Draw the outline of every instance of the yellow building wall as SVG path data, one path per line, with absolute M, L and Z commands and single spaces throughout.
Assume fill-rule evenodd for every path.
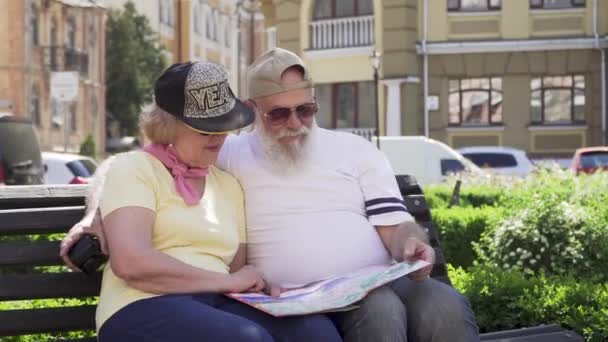
M 348 82 L 360 81 L 373 79 L 373 69 L 371 68 L 368 56 L 345 56 L 320 59 L 305 59 L 304 61 L 309 69 L 312 77 L 315 83 L 325 83 Z
M 593 0 L 588 0 L 585 8 L 577 8 L 557 10 L 529 9 L 529 0 L 502 0 L 502 10 L 483 12 L 447 12 L 447 0 L 428 0 L 428 19 L 427 28 L 429 41 L 468 40 L 507 39 L 520 39 L 577 36 L 593 36 Z M 601 35 L 608 33 L 608 1 L 598 0 L 598 30 Z M 423 40 L 423 10 L 424 0 L 418 0 L 418 16 L 419 22 L 418 39 Z

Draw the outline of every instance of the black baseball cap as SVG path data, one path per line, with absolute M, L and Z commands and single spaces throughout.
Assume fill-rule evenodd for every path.
M 242 102 L 236 98 L 229 86 L 227 74 L 222 66 L 211 62 L 197 61 L 197 62 L 175 63 L 162 73 L 156 82 L 154 91 L 156 105 L 167 112 L 173 115 L 191 128 L 199 132 L 209 134 L 220 134 L 238 130 L 251 124 L 255 118 L 255 113 Z

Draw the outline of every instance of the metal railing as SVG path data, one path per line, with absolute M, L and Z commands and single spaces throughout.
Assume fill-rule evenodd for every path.
M 77 49 L 60 46 L 47 46 L 44 51 L 44 64 L 49 71 L 78 71 L 83 76 L 87 76 L 89 71 L 89 54 Z
M 311 34 L 311 49 L 326 49 L 356 47 L 369 46 L 374 45 L 374 15 L 351 17 L 344 18 L 315 20 L 310 24 Z
M 375 133 L 376 129 L 374 128 L 362 127 L 364 128 L 339 128 L 334 130 L 340 131 L 347 132 L 361 136 L 370 141 L 372 141 L 372 139 L 375 135 Z

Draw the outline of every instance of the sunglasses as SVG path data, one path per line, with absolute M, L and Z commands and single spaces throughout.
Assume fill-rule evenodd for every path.
M 282 124 L 286 123 L 291 115 L 292 111 L 296 113 L 297 117 L 301 120 L 305 120 L 310 118 L 317 113 L 318 109 L 318 105 L 315 103 L 305 103 L 292 108 L 284 107 L 276 107 L 263 115 L 269 120 L 271 124 Z

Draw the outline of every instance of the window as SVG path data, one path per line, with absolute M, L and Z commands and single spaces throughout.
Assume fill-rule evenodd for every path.
M 218 41 L 217 32 L 217 14 L 215 9 L 208 11 L 208 13 L 206 23 L 206 35 L 207 39 L 214 41 Z
M 62 126 L 64 122 L 63 117 L 63 110 L 65 106 L 59 101 L 53 100 L 51 100 L 52 113 L 51 114 L 51 123 L 53 127 L 53 128 L 57 129 Z
M 446 175 L 458 173 L 465 170 L 465 166 L 459 160 L 453 159 L 440 159 L 441 174 L 445 176 Z
M 565 76 L 534 78 L 531 81 L 531 98 L 530 102 L 531 114 L 531 120 L 533 124 L 561 124 L 584 123 L 585 119 L 585 78 L 581 75 Z
M 90 114 L 91 112 L 90 118 L 91 116 L 91 133 L 94 137 L 95 136 L 97 135 L 96 130 L 98 115 L 98 107 L 97 98 L 94 92 L 92 92 L 90 97 L 91 105 Z
M 227 19 L 224 28 L 224 37 L 225 41 L 224 42 L 226 47 L 230 48 L 231 47 L 232 39 L 232 35 L 231 24 L 229 19 Z
M 32 44 L 36 47 L 39 43 L 39 15 L 38 10 L 36 6 L 32 5 L 31 9 L 30 24 L 31 34 Z
M 97 33 L 95 25 L 95 19 L 92 15 L 89 18 L 88 42 L 89 58 L 88 71 L 88 75 L 91 79 L 95 79 L 94 75 L 96 75 L 97 69 L 97 56 L 96 51 L 97 37 Z
M 201 35 L 202 34 L 201 21 L 201 8 L 200 3 L 201 2 L 197 1 L 194 3 L 193 14 L 193 21 L 194 31 L 197 35 Z
M 374 82 L 359 82 L 357 83 L 343 83 L 319 85 L 315 87 L 315 96 L 320 109 L 317 119 L 317 123 L 322 127 L 327 128 L 375 128 L 375 120 L 376 106 L 374 86 Z
M 159 12 L 160 22 L 170 27 L 173 27 L 173 23 L 174 19 L 173 16 L 174 12 L 173 5 L 173 1 L 171 0 L 159 0 Z
M 273 26 L 266 29 L 266 35 L 267 49 L 271 49 L 276 47 L 277 35 L 276 27 Z
M 470 160 L 475 164 L 480 167 L 488 168 L 498 168 L 515 167 L 517 166 L 517 162 L 514 156 L 510 154 L 500 153 L 463 153 L 463 156 Z
M 604 168 L 608 168 L 608 152 L 594 151 L 596 152 L 589 152 L 581 154 L 580 161 L 580 167 L 586 169 Z
M 173 27 L 174 25 L 174 7 L 173 0 L 167 0 L 167 22 L 166 22 L 169 27 Z
M 321 19 L 345 17 L 349 17 L 369 15 L 373 14 L 373 0 L 316 0 L 314 8 L 314 19 Z
M 40 109 L 40 99 L 38 91 L 36 88 L 33 88 L 31 94 L 30 99 L 31 97 L 30 104 L 30 117 L 32 121 L 35 125 L 39 127 L 41 126 Z
M 448 0 L 447 5 L 448 11 L 461 11 L 465 12 L 474 11 L 480 11 L 501 10 L 501 0 Z
M 502 124 L 502 105 L 503 101 L 502 90 L 502 78 L 481 78 L 477 79 L 449 80 L 449 125 L 498 125 Z
M 70 121 L 69 132 L 73 133 L 77 132 L 77 106 L 76 104 L 72 104 L 70 105 L 64 106 L 65 110 L 68 110 L 67 114 L 69 115 Z
M 85 177 L 92 177 L 95 172 L 96 168 L 95 164 L 89 160 L 85 159 L 79 159 L 67 163 L 66 166 L 71 171 L 74 176 Z
M 559 9 L 570 8 L 585 7 L 585 0 L 530 0 L 530 8 L 535 9 Z
M 76 36 L 76 27 L 75 20 L 72 16 L 66 21 L 65 28 L 65 46 L 68 48 L 75 48 Z

